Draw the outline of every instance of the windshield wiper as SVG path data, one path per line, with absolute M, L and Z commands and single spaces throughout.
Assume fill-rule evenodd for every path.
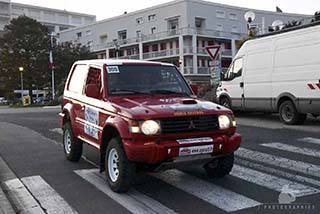
M 188 93 L 184 92 L 180 92 L 168 90 L 151 90 L 150 93 L 155 94 L 180 94 L 189 95 Z
M 111 90 L 111 93 L 118 94 L 123 94 L 127 93 L 136 94 L 150 94 L 149 92 L 137 91 L 138 90 L 124 89 L 115 89 Z

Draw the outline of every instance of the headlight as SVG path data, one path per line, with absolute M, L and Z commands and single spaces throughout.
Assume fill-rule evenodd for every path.
M 143 134 L 148 135 L 153 135 L 159 133 L 160 129 L 160 127 L 159 123 L 153 120 L 146 120 L 148 121 L 144 121 L 141 125 L 141 130 Z
M 231 121 L 229 116 L 227 115 L 221 115 L 218 117 L 220 129 L 227 129 L 231 127 Z

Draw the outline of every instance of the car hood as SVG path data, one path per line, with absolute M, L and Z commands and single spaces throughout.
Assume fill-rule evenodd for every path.
M 176 96 L 159 96 L 154 95 L 150 96 L 143 96 L 121 97 L 115 97 L 110 99 L 111 105 L 116 109 L 118 113 L 126 117 L 136 119 L 146 119 L 166 117 L 179 116 L 188 116 L 206 114 L 220 113 L 224 113 L 228 114 L 232 112 L 230 110 L 219 105 L 211 102 L 199 99 L 195 97 L 183 96 L 178 97 Z

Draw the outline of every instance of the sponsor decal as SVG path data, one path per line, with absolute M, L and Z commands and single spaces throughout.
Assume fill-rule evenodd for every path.
M 120 73 L 118 66 L 107 66 L 107 73 L 111 74 L 114 73 Z
M 87 106 L 85 108 L 85 117 L 84 132 L 90 136 L 91 136 L 96 139 L 98 139 L 98 135 L 99 117 L 99 112 L 96 110 Z
M 190 116 L 201 115 L 205 113 L 202 111 L 193 111 L 191 112 L 175 112 L 173 113 L 175 117 L 176 116 Z
M 199 143 L 209 143 L 213 142 L 213 139 L 210 137 L 205 137 L 201 138 L 193 138 L 183 139 L 179 139 L 176 141 L 180 144 L 184 144 Z

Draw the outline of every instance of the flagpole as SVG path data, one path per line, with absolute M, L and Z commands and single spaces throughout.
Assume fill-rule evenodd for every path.
M 51 32 L 50 37 L 51 48 L 50 51 L 50 58 L 51 62 L 49 63 L 52 63 L 51 69 L 52 75 L 52 100 L 56 99 L 55 98 L 55 86 L 54 81 L 55 83 L 54 78 L 54 73 L 53 58 L 53 36 Z

